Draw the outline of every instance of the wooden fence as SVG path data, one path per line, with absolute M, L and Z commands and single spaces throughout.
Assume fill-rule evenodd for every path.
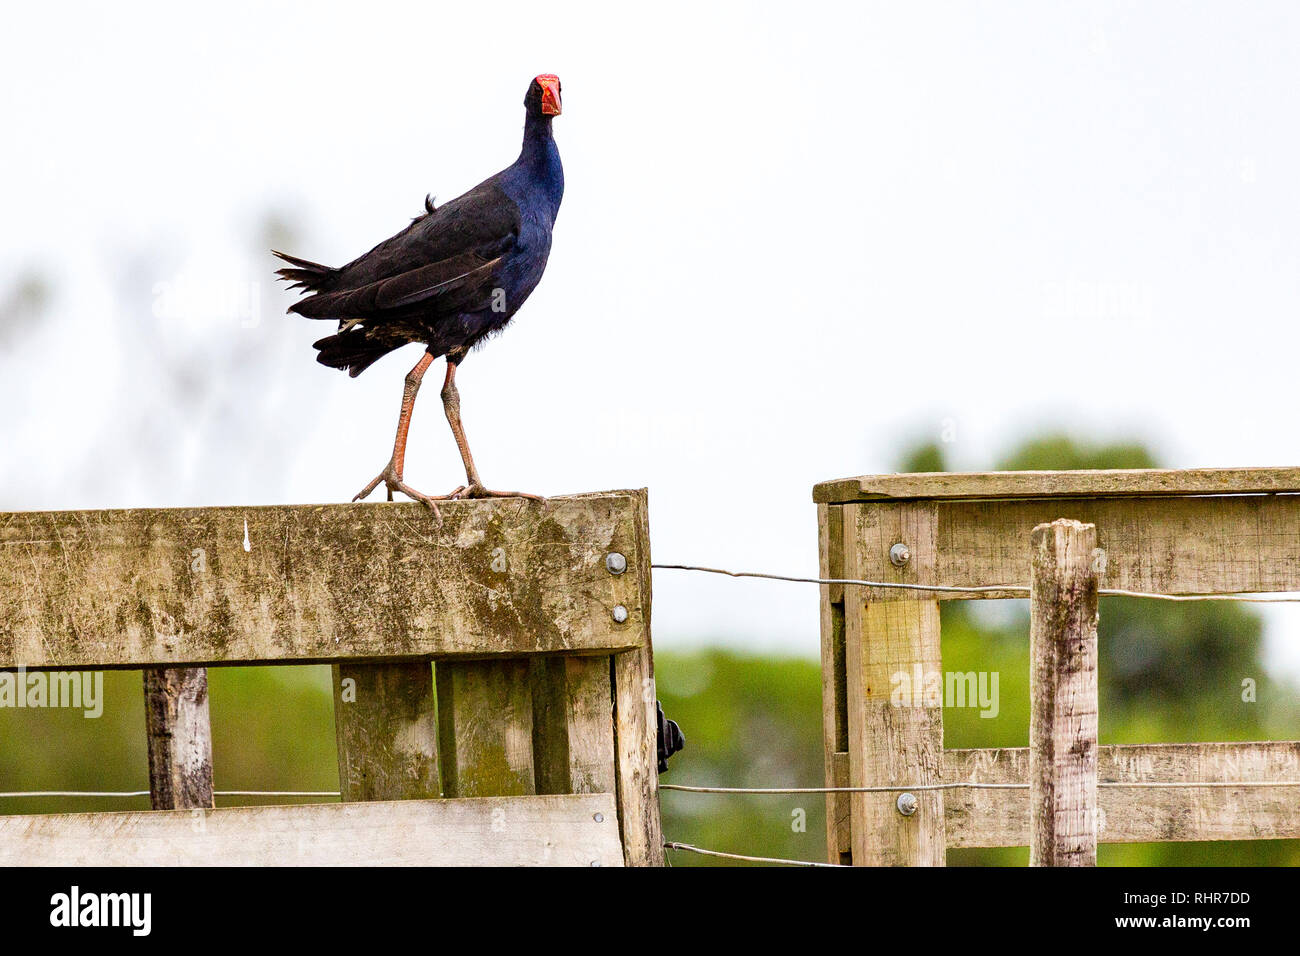
M 0 864 L 273 863 L 658 865 L 663 861 L 657 790 L 649 543 L 645 493 L 632 491 L 555 498 L 543 504 L 514 499 L 446 503 L 440 530 L 422 505 L 414 503 L 0 514 L 0 670 L 144 669 L 152 812 L 0 816 Z M 205 666 L 333 663 L 341 804 L 214 809 Z
M 663 864 L 657 783 L 648 524 L 645 492 L 610 492 L 533 502 L 509 499 L 445 504 L 441 529 L 418 503 L 0 514 L 0 670 L 144 670 L 152 812 L 0 816 L 0 863 L 125 864 Z M 1300 469 L 898 475 L 818 484 L 821 577 L 892 585 L 822 584 L 821 615 L 826 782 L 831 863 L 943 865 L 947 847 L 1031 845 L 1035 864 L 1095 863 L 1096 842 L 1300 838 L 1300 760 L 1300 741 L 1098 746 L 1096 616 L 1101 587 L 1172 596 L 1300 591 Z M 341 804 L 215 809 L 205 667 L 316 662 L 333 664 Z M 944 750 L 941 704 L 891 701 L 894 674 L 941 674 L 940 607 L 948 599 L 1031 597 L 1031 748 Z
M 1300 741 L 1099 746 L 1096 737 L 1096 610 L 1098 587 L 1165 595 L 1214 595 L 1300 591 L 1300 469 L 1215 469 L 868 476 L 817 485 L 821 577 L 906 585 L 984 588 L 979 591 L 905 589 L 824 583 L 821 598 L 825 761 L 827 788 L 882 788 L 877 792 L 828 793 L 827 852 L 831 863 L 944 865 L 947 847 L 1031 846 L 1034 864 L 1095 863 L 1095 843 L 1300 838 Z M 934 700 L 897 707 L 890 699 L 896 673 L 942 674 L 940 607 L 943 600 L 1031 597 L 1031 748 L 944 750 L 942 708 Z

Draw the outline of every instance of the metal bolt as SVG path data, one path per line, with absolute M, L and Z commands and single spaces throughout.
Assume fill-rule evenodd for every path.
M 899 795 L 896 802 L 896 806 L 899 813 L 905 817 L 909 817 L 915 814 L 918 808 L 918 801 L 915 795 L 909 792 L 904 792 Z
M 628 611 L 626 607 L 620 604 L 615 606 L 612 610 L 612 614 L 613 620 L 617 623 L 624 623 L 628 618 Z
M 890 548 L 889 555 L 891 563 L 896 567 L 903 567 L 910 559 L 910 550 L 906 544 L 900 542 L 895 544 Z
M 600 860 L 593 860 L 590 864 L 591 867 L 600 867 L 601 865 Z
M 605 562 L 607 569 L 611 574 L 620 575 L 626 571 L 627 565 L 626 557 L 622 553 L 616 552 L 612 552 L 607 555 Z
M 605 820 L 604 819 L 603 813 L 598 812 L 593 815 L 594 822 L 601 823 Z

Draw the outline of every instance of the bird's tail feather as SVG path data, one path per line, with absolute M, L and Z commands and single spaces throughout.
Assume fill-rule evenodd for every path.
M 349 330 L 323 338 L 312 344 L 318 351 L 317 362 L 332 368 L 346 369 L 351 377 L 355 377 L 375 362 L 401 344 L 394 345 L 374 342 L 368 339 L 363 329 Z
M 296 267 L 277 270 L 277 275 L 283 279 L 292 283 L 289 288 L 300 288 L 315 292 L 323 289 L 326 283 L 338 270 L 329 266 L 292 256 L 272 249 L 274 255 Z

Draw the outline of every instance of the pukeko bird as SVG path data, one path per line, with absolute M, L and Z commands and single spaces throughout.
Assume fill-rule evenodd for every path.
M 389 352 L 414 341 L 426 345 L 426 352 L 406 377 L 393 453 L 389 463 L 353 500 L 365 498 L 384 482 L 391 501 L 395 490 L 421 501 L 437 513 L 436 499 L 539 496 L 488 490 L 479 477 L 461 421 L 455 370 L 472 348 L 505 327 L 538 284 L 548 261 L 554 224 L 563 194 L 563 169 L 552 131 L 552 118 L 561 113 L 561 84 L 556 75 L 542 74 L 531 81 L 524 101 L 525 121 L 522 150 L 515 163 L 453 200 L 437 207 L 426 197 L 425 211 L 400 232 L 338 269 L 275 252 L 293 267 L 278 270 L 279 276 L 309 293 L 288 309 L 308 318 L 338 320 L 339 331 L 314 343 L 318 362 L 356 376 Z M 448 495 L 430 496 L 413 489 L 403 481 L 404 454 L 413 407 L 424 373 L 437 356 L 446 356 L 446 378 L 440 395 L 466 470 L 466 482 Z

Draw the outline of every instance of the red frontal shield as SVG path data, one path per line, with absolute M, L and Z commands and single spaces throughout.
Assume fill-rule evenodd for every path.
M 546 115 L 561 115 L 562 109 L 560 91 L 560 82 L 558 76 L 551 74 L 544 74 L 536 77 L 536 82 L 542 87 L 542 113 Z

